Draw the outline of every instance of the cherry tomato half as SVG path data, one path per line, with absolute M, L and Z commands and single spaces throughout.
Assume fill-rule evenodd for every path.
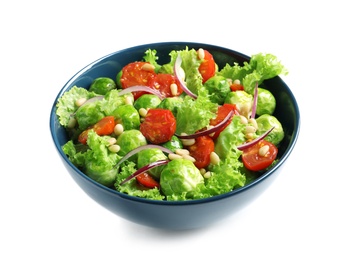
M 224 120 L 230 112 L 230 111 L 234 111 L 234 114 L 238 114 L 237 109 L 235 104 L 223 104 L 223 105 L 218 107 L 217 116 L 213 119 L 210 120 L 210 125 L 214 126 L 218 124 Z M 231 120 L 230 118 L 225 125 L 217 131 L 216 131 L 212 137 L 212 139 L 216 139 L 223 130 L 230 124 Z
M 123 67 L 122 72 L 120 79 L 120 82 L 123 89 L 134 86 L 150 86 L 150 82 L 153 77 L 155 77 L 156 73 L 155 74 L 155 70 L 148 66 L 149 62 L 145 62 L 137 61 L 138 62 L 134 62 L 130 63 Z M 134 92 L 134 97 L 135 99 L 139 98 L 142 94 L 146 93 L 141 91 L 139 92 Z
M 113 133 L 114 129 L 114 128 L 116 124 L 115 120 L 113 116 L 106 116 L 100 120 L 95 124 L 91 127 L 85 130 L 79 135 L 78 140 L 80 143 L 85 144 L 86 144 L 88 135 L 88 133 L 90 130 L 94 130 L 97 134 L 101 136 L 104 135 L 108 135 Z
M 204 50 L 204 58 L 202 63 L 201 63 L 199 67 L 199 71 L 202 76 L 203 80 L 201 81 L 204 83 L 210 78 L 215 75 L 216 70 L 215 61 L 211 53 L 206 50 Z
M 264 169 L 271 165 L 273 161 L 274 161 L 276 157 L 278 152 L 278 148 L 273 144 L 265 140 L 260 141 L 254 145 L 244 150 L 243 149 L 242 159 L 244 166 L 248 169 L 252 171 L 259 171 Z M 268 152 L 263 156 L 260 155 L 259 151 L 262 146 L 268 146 Z
M 158 144 L 170 141 L 175 132 L 176 128 L 176 120 L 174 116 L 171 111 L 166 109 L 155 108 L 153 109 L 149 109 L 143 121 L 140 126 L 140 131 L 145 137 L 148 141 L 154 144 Z
M 201 136 L 195 139 L 195 143 L 187 148 L 188 149 L 191 156 L 195 158 L 195 166 L 200 169 L 200 168 L 204 168 L 208 166 L 210 162 L 210 155 L 214 150 L 214 142 L 211 137 L 207 136 Z
M 243 85 L 235 83 L 232 83 L 230 86 L 231 91 L 244 90 L 244 89 Z
M 174 75 L 170 74 L 161 73 L 157 74 L 150 80 L 149 85 L 150 86 L 154 89 L 159 91 L 162 95 L 166 97 L 170 97 L 179 96 L 183 91 L 181 87 L 179 82 Z M 171 92 L 171 87 L 172 83 L 177 85 L 177 89 L 176 93 Z
M 145 172 L 141 174 L 136 176 L 137 181 L 144 186 L 150 188 L 156 188 L 154 187 L 160 188 L 160 184 L 150 175 L 146 172 Z

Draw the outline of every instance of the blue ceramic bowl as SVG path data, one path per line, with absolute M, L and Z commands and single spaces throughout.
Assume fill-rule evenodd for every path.
M 280 171 L 295 146 L 300 130 L 300 117 L 297 102 L 290 89 L 279 76 L 264 82 L 266 88 L 273 93 L 277 101 L 277 106 L 274 114 L 282 124 L 285 132 L 285 137 L 279 149 L 279 161 L 274 167 L 254 181 L 243 187 L 225 194 L 205 199 L 179 202 L 161 201 L 156 201 L 130 196 L 104 186 L 96 182 L 88 177 L 70 162 L 66 155 L 62 152 L 61 146 L 67 142 L 68 138 L 65 130 L 59 123 L 56 113 L 56 105 L 58 98 L 75 85 L 87 88 L 95 78 L 102 76 L 115 78 L 117 73 L 124 65 L 137 60 L 141 60 L 146 49 L 156 49 L 160 64 L 168 63 L 170 50 L 183 50 L 186 46 L 197 49 L 201 47 L 211 52 L 215 58 L 217 64 L 221 68 L 227 63 L 248 61 L 250 57 L 235 51 L 221 47 L 202 43 L 184 42 L 159 42 L 133 47 L 112 53 L 88 65 L 72 77 L 64 86 L 58 94 L 52 106 L 50 117 L 50 129 L 53 141 L 59 156 L 70 175 L 83 191 L 95 201 L 117 215 L 129 221 L 156 228 L 181 230 L 198 228 L 210 225 L 236 212 L 258 197 L 273 181 Z

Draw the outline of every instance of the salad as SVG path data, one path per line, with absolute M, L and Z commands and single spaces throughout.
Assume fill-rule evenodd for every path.
M 179 201 L 206 198 L 229 192 L 245 185 L 265 172 L 277 162 L 278 146 L 284 137 L 283 126 L 273 114 L 276 106 L 276 101 L 272 93 L 262 86 L 264 81 L 281 74 L 286 75 L 287 71 L 274 55 L 261 53 L 251 56 L 249 62 L 227 64 L 219 69 L 214 57 L 208 50 L 201 49 L 174 50 L 169 53 L 170 61 L 165 64 L 159 64 L 156 49 L 149 49 L 145 52 L 142 60 L 131 62 L 115 73 L 115 78 L 101 77 L 94 79 L 88 88 L 74 86 L 60 97 L 56 105 L 56 113 L 62 126 L 66 128 L 70 140 L 61 147 L 63 151 L 72 163 L 93 180 L 112 189 L 134 196 L 155 200 Z

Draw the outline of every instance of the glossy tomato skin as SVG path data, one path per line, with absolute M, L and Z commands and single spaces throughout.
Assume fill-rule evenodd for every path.
M 164 97 L 170 97 L 179 96 L 183 91 L 180 86 L 179 82 L 174 75 L 170 74 L 163 73 L 159 73 L 154 76 L 150 81 L 149 85 L 154 89 L 159 91 Z M 177 91 L 176 93 L 172 93 L 171 88 L 171 84 L 176 84 L 177 86 Z
M 223 104 L 223 105 L 218 107 L 217 116 L 213 119 L 210 120 L 210 125 L 215 126 L 222 122 L 228 115 L 231 112 L 229 111 L 233 111 L 234 113 L 233 115 L 238 113 L 237 109 L 235 104 Z M 224 129 L 230 124 L 232 119 L 230 118 L 225 124 L 223 127 L 216 131 L 212 137 L 212 139 L 214 139 L 215 140 Z
M 176 128 L 176 120 L 174 116 L 171 111 L 166 109 L 155 108 L 153 109 L 149 109 L 143 121 L 140 126 L 140 130 L 147 140 L 148 141 L 154 144 L 160 144 L 165 142 L 170 141 L 175 132 Z
M 272 164 L 272 163 L 276 158 L 278 152 L 278 148 L 273 144 L 265 140 L 260 141 L 254 145 L 248 148 L 243 150 L 242 159 L 244 166 L 248 169 L 252 171 L 258 171 L 263 170 Z M 269 146 L 269 150 L 265 156 L 263 156 L 259 155 L 259 149 L 265 145 Z
M 148 188 L 160 188 L 160 184 L 150 175 L 146 172 L 145 172 L 137 176 L 136 177 L 137 181 L 144 186 Z
M 123 67 L 122 72 L 120 79 L 120 84 L 123 89 L 134 86 L 150 86 L 151 81 L 156 75 L 155 70 L 148 66 L 151 63 L 147 62 L 138 61 L 130 63 Z M 146 92 L 134 92 L 134 98 L 136 99 L 140 97 L 141 95 L 145 93 Z
M 211 137 L 207 136 L 201 136 L 195 139 L 195 143 L 187 148 L 188 149 L 191 156 L 195 158 L 195 166 L 200 169 L 208 166 L 210 162 L 210 155 L 214 150 L 214 142 Z
M 114 129 L 114 128 L 116 124 L 115 120 L 113 116 L 106 116 L 97 122 L 97 123 L 85 130 L 79 135 L 78 140 L 80 143 L 85 144 L 86 144 L 89 131 L 94 130 L 97 134 L 101 136 L 105 135 L 109 135 L 113 133 Z
M 215 75 L 216 69 L 215 61 L 211 53 L 206 50 L 204 50 L 204 58 L 202 62 L 199 67 L 199 71 L 202 76 L 202 82 L 204 83 L 210 78 Z

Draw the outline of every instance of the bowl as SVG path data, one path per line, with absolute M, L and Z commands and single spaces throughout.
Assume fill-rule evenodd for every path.
M 300 131 L 300 118 L 299 109 L 295 97 L 284 81 L 278 76 L 264 82 L 264 87 L 271 91 L 276 98 L 277 104 L 274 114 L 283 125 L 285 136 L 279 148 L 278 163 L 265 173 L 245 186 L 221 195 L 203 199 L 182 201 L 159 201 L 131 196 L 117 191 L 102 185 L 91 179 L 71 163 L 62 150 L 62 145 L 68 141 L 66 130 L 60 125 L 56 112 L 56 103 L 61 96 L 75 85 L 87 88 L 95 78 L 102 76 L 115 78 L 118 71 L 128 63 L 142 59 L 146 50 L 155 48 L 159 57 L 158 64 L 169 62 L 169 54 L 171 50 L 182 50 L 187 47 L 196 49 L 201 48 L 207 49 L 215 58 L 217 65 L 221 68 L 227 63 L 249 61 L 250 57 L 234 50 L 204 43 L 186 42 L 161 42 L 159 43 L 151 43 L 120 50 L 105 56 L 89 64 L 74 75 L 61 89 L 53 103 L 50 115 L 50 130 L 53 142 L 58 154 L 67 171 L 80 188 L 93 200 L 118 216 L 128 221 L 142 225 L 155 228 L 177 230 L 183 230 L 201 228 L 222 220 L 238 211 L 253 201 L 272 184 L 281 171 L 294 148 Z

